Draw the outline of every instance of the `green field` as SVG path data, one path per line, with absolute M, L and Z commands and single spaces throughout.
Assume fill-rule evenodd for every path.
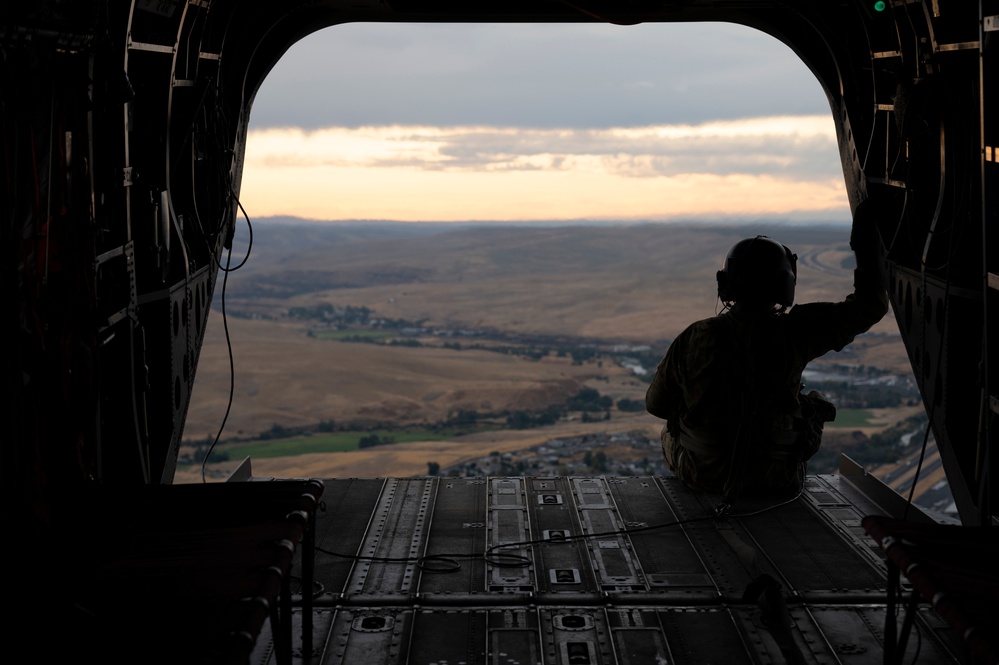
M 257 459 L 286 457 L 314 453 L 332 453 L 358 450 L 360 437 L 375 435 L 381 438 L 390 438 L 392 443 L 401 443 L 414 441 L 443 440 L 449 438 L 449 434 L 422 430 L 403 431 L 378 430 L 370 432 L 319 433 L 306 436 L 302 435 L 286 438 L 242 443 L 220 444 L 216 450 L 229 454 L 230 459 L 242 459 L 246 457 Z
M 830 426 L 843 428 L 860 427 L 866 427 L 876 425 L 872 420 L 874 417 L 870 410 L 863 409 L 838 409 L 834 422 L 827 425 Z

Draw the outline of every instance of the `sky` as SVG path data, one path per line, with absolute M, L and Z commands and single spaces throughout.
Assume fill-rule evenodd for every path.
M 261 85 L 252 107 L 240 199 L 251 216 L 289 215 L 322 220 L 479 221 L 619 220 L 628 221 L 752 220 L 848 222 L 849 212 L 828 101 L 818 82 L 790 49 L 770 36 L 742 26 L 716 23 L 621 26 L 601 24 L 350 24 L 319 31 L 292 46 Z

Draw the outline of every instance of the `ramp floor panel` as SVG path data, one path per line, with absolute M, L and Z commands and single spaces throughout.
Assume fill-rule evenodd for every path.
M 599 477 L 329 479 L 317 523 L 316 612 L 311 621 L 318 632 L 312 657 L 297 652 L 295 662 L 423 664 L 497 663 L 588 665 L 604 663 L 882 663 L 884 645 L 886 568 L 881 552 L 862 529 L 859 521 L 879 508 L 839 476 L 810 476 L 797 499 L 745 499 L 720 518 L 715 515 L 719 497 L 693 493 L 672 477 Z M 922 611 L 905 661 L 922 664 L 957 662 L 962 654 L 949 630 L 931 612 Z M 269 650 L 258 647 L 255 663 L 272 662 Z

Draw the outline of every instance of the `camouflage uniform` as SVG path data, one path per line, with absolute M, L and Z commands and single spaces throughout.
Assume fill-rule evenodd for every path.
M 831 420 L 835 413 L 813 414 L 813 401 L 800 394 L 802 372 L 808 362 L 834 349 L 838 351 L 881 319 L 888 309 L 888 301 L 874 257 L 859 251 L 853 293 L 840 303 L 821 302 L 797 305 L 784 314 L 754 312 L 737 304 L 718 316 L 693 323 L 676 338 L 661 362 L 646 395 L 647 411 L 668 421 L 661 434 L 663 451 L 668 465 L 679 478 L 693 488 L 716 492 L 723 490 L 732 461 L 733 443 L 741 433 L 751 443 L 744 459 L 743 488 L 748 491 L 783 490 L 797 487 L 804 475 L 805 461 L 818 447 L 822 421 Z M 740 425 L 752 430 L 740 433 Z

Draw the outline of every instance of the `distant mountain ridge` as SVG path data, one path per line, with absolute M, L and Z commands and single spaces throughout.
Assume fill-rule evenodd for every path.
M 828 223 L 806 225 L 785 223 L 772 220 L 744 221 L 740 223 L 718 222 L 618 222 L 579 220 L 568 222 L 532 221 L 512 222 L 405 222 L 382 220 L 321 221 L 288 216 L 258 217 L 251 220 L 253 243 L 250 270 L 264 267 L 302 251 L 307 256 L 337 251 L 347 245 L 381 241 L 408 241 L 436 236 L 459 237 L 467 232 L 471 241 L 509 237 L 510 232 L 543 234 L 533 237 L 550 238 L 563 237 L 547 235 L 543 231 L 566 231 L 574 238 L 591 237 L 593 233 L 602 238 L 634 233 L 636 229 L 646 229 L 651 236 L 668 237 L 687 232 L 701 232 L 729 239 L 733 243 L 741 237 L 760 234 L 773 237 L 785 243 L 831 243 L 848 239 L 849 232 L 842 224 Z M 249 239 L 245 219 L 238 219 L 233 256 L 243 256 Z

